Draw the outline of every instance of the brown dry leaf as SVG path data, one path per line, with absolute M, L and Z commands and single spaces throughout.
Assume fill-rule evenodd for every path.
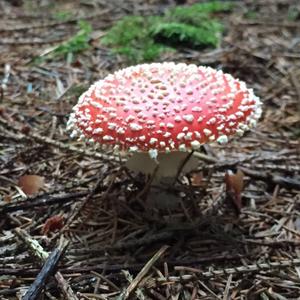
M 21 133 L 26 134 L 28 134 L 29 133 L 31 129 L 28 125 L 24 124 L 20 129 Z
M 194 186 L 199 187 L 204 185 L 203 180 L 203 174 L 201 173 L 193 173 L 191 176 L 191 180 L 192 186 Z
M 18 186 L 21 188 L 26 195 L 32 195 L 37 193 L 44 185 L 44 177 L 43 177 L 36 175 L 25 175 L 21 177 L 20 176 Z
M 244 174 L 241 170 L 238 170 L 235 174 L 230 170 L 228 171 L 227 171 L 225 175 L 226 191 L 227 194 L 232 201 L 234 205 L 234 206 L 239 213 L 242 207 L 241 194 L 243 190 L 244 186 L 244 180 L 243 182 Z
M 5 110 L 6 109 L 2 106 L 0 106 L 0 115 L 4 114 Z
M 3 197 L 5 203 L 10 203 L 12 201 L 12 197 L 9 195 L 5 195 L 4 198 Z
M 42 229 L 42 234 L 46 235 L 50 232 L 53 232 L 62 228 L 64 224 L 64 220 L 63 216 L 56 215 L 47 219 Z

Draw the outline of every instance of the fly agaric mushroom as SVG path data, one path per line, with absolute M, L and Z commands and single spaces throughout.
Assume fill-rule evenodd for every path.
M 221 71 L 207 67 L 181 63 L 166 62 L 162 63 L 143 64 L 122 69 L 93 84 L 80 98 L 78 103 L 74 108 L 68 122 L 68 128 L 73 130 L 71 136 L 79 136 L 113 149 L 132 152 L 132 156 L 127 162 L 128 169 L 150 174 L 155 168 L 158 161 L 160 166 L 157 177 L 174 177 L 180 166 L 190 150 L 199 149 L 202 144 L 216 141 L 222 144 L 227 142 L 229 136 L 236 134 L 241 135 L 247 130 L 255 125 L 261 114 L 261 102 L 254 94 L 252 89 L 248 89 L 245 83 Z M 186 167 L 190 169 L 193 161 Z

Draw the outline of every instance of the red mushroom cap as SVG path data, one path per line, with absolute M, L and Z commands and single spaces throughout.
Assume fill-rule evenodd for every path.
M 236 133 L 241 134 L 250 127 L 254 126 L 261 114 L 261 102 L 253 93 L 252 89 L 247 89 L 246 84 L 219 70 L 215 70 L 209 67 L 173 63 L 169 62 L 137 65 L 120 70 L 95 83 L 81 96 L 70 117 L 68 127 L 73 129 L 73 136 L 79 132 L 89 139 L 104 145 L 118 146 L 123 150 L 140 151 L 148 151 L 155 157 L 159 152 L 195 149 L 199 148 L 201 144 L 214 141 L 222 143 L 227 142 L 227 137 Z

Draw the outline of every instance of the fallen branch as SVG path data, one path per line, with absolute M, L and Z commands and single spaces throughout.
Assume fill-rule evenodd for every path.
M 42 195 L 38 196 L 35 198 L 29 198 L 26 200 L 13 202 L 11 203 L 5 203 L 4 205 L 0 206 L 0 215 L 21 210 L 30 209 L 36 207 L 46 206 L 55 204 L 60 203 L 65 203 L 71 201 L 77 201 L 81 200 L 81 197 L 83 197 L 90 193 L 88 192 L 90 191 L 85 191 L 81 192 L 71 193 L 56 195 Z
M 23 231 L 20 229 L 14 230 L 26 243 L 36 254 L 39 258 L 45 260 L 44 266 L 43 267 L 37 276 L 35 280 L 28 290 L 22 300 L 34 300 L 39 298 L 40 294 L 48 279 L 54 272 L 68 245 L 68 241 L 64 240 L 58 246 L 51 254 L 47 256 L 47 252 L 44 251 L 37 241 L 33 239 Z M 67 299 L 77 300 L 77 298 L 71 289 L 63 278 L 61 274 L 55 277 L 59 285 L 62 289 L 64 293 L 68 297 Z

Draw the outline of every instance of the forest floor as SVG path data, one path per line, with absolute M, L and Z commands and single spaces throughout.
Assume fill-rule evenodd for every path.
M 0 1 L 0 272 L 0 299 L 19 299 L 30 289 L 25 299 L 48 299 L 277 299 L 300 299 L 300 37 L 299 2 L 290 0 L 276 0 L 238 1 L 232 12 L 221 15 L 226 27 L 220 48 L 200 51 L 185 49 L 165 54 L 158 60 L 192 63 L 217 67 L 248 83 L 263 102 L 263 115 L 256 129 L 224 146 L 212 144 L 199 154 L 199 167 L 189 178 L 181 177 L 175 185 L 160 192 L 179 195 L 180 200 L 171 207 L 150 205 L 138 196 L 145 185 L 144 178 L 129 175 L 111 155 L 94 151 L 93 147 L 71 139 L 65 129 L 68 116 L 78 97 L 91 83 L 118 69 L 127 66 L 126 58 L 112 54 L 98 42 L 109 26 L 125 15 L 159 13 L 168 6 L 175 5 L 168 1 L 111 0 L 107 1 L 56 1 L 53 6 L 45 1 Z M 82 18 L 92 25 L 93 31 L 88 42 L 89 48 L 73 57 L 47 57 L 55 46 L 67 40 L 78 31 L 77 23 Z M 236 176 L 230 175 L 229 170 L 239 170 Z M 242 209 L 238 215 L 236 209 L 240 204 Z M 66 19 L 65 10 L 71 14 Z

